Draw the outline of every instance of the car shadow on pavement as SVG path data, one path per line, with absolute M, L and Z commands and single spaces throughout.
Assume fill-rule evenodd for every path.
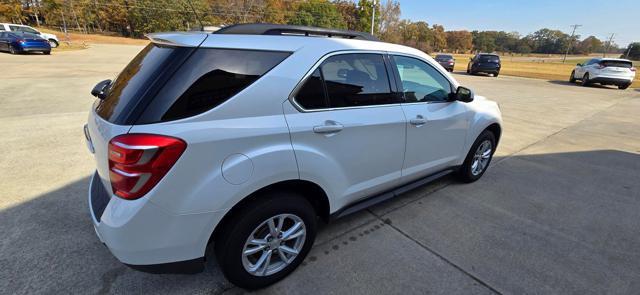
M 456 188 L 461 189 L 487 191 L 487 195 L 478 195 L 474 202 L 483 202 L 489 208 L 502 205 L 507 198 L 509 203 L 534 202 L 536 206 L 521 212 L 513 212 L 530 219 L 545 218 L 545 213 L 564 214 L 575 219 L 563 219 L 569 224 L 558 223 L 558 230 L 568 231 L 583 243 L 596 248 L 610 244 L 620 253 L 636 253 L 640 246 L 640 227 L 633 227 L 640 211 L 640 175 L 640 155 L 616 150 L 596 150 L 592 151 L 516 156 L 505 159 L 496 158 L 484 178 L 473 184 L 461 185 L 449 176 L 361 212 L 322 227 L 319 240 L 314 248 L 342 238 L 349 232 L 377 218 L 384 220 L 386 215 L 425 202 L 431 198 L 444 198 L 438 192 Z M 0 211 L 1 252 L 0 257 L 0 289 L 15 293 L 220 293 L 235 288 L 224 279 L 214 259 L 208 259 L 206 270 L 198 275 L 151 275 L 132 270 L 117 261 L 95 235 L 88 209 L 87 190 L 89 181 L 87 177 L 23 203 Z M 315 253 L 315 258 L 287 279 L 264 291 L 312 293 L 319 289 L 304 290 L 309 287 L 320 288 L 328 293 L 339 293 L 345 290 L 343 284 L 353 283 L 354 288 L 368 287 L 372 293 L 382 284 L 402 289 L 401 282 L 387 281 L 376 272 L 370 276 L 360 275 L 357 281 L 345 279 L 354 272 L 367 273 L 370 269 L 356 263 L 350 266 L 352 272 L 327 277 L 340 281 L 318 281 L 306 286 L 316 274 L 333 272 L 330 263 L 322 259 L 328 256 Z M 634 265 L 619 259 L 597 260 L 604 269 L 623 269 L 635 276 L 639 275 L 640 255 L 626 258 L 635 260 Z M 341 259 L 348 260 L 353 256 L 366 256 L 369 248 L 382 246 L 363 238 L 335 255 L 344 255 Z M 529 192 L 541 190 L 545 183 L 558 188 L 539 195 Z M 578 255 L 568 248 L 560 248 L 553 251 L 558 255 Z M 606 188 L 606 195 L 588 194 L 585 189 Z M 547 265 L 525 265 L 519 267 L 544 272 Z M 567 212 L 578 203 L 585 203 L 578 208 L 586 210 Z M 561 278 L 554 277 L 549 286 L 554 286 Z M 513 183 L 524 186 L 521 191 L 513 188 Z M 534 163 L 525 167 L 516 164 L 520 162 Z M 433 287 L 444 288 L 442 284 L 432 283 Z M 420 273 L 408 274 L 419 279 Z M 605 253 L 605 258 L 611 258 L 612 253 Z M 608 285 L 596 280 L 593 284 Z M 445 289 L 433 290 L 448 294 Z M 430 224 L 423 224 L 419 227 L 429 228 Z M 566 184 L 566 191 L 559 188 Z M 422 259 L 419 255 L 410 259 Z M 558 257 L 559 264 L 564 257 Z
M 568 81 L 560 80 L 549 80 L 546 82 L 559 85 L 575 86 L 584 87 L 577 82 L 573 83 Z M 590 88 L 609 89 L 619 89 L 615 86 L 606 85 L 594 84 L 591 84 L 585 88 Z

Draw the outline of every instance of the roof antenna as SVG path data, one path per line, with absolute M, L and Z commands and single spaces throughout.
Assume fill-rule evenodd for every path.
M 194 14 L 196 19 L 200 25 L 201 28 L 200 31 L 204 31 L 205 28 L 204 27 L 197 13 L 192 4 L 191 0 L 189 0 L 187 1 Z

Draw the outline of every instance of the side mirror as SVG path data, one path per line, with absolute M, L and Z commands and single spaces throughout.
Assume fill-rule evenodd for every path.
M 91 90 L 91 94 L 99 99 L 103 99 L 106 97 L 105 90 L 111 83 L 113 81 L 109 80 L 103 80 L 95 85 L 93 89 Z
M 454 95 L 452 100 L 455 100 L 468 103 L 469 102 L 473 101 L 474 97 L 474 94 L 472 90 L 468 88 L 461 86 L 459 86 L 456 91 Z

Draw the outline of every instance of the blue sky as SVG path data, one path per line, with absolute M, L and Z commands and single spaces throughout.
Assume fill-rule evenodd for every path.
M 423 20 L 430 24 L 442 24 L 446 30 L 492 30 L 517 31 L 524 36 L 541 28 L 558 29 L 570 34 L 572 24 L 583 24 L 576 32 L 583 38 L 593 35 L 601 39 L 607 38 L 611 33 L 615 33 L 614 42 L 624 47 L 631 42 L 640 42 L 640 0 L 583 0 L 579 1 L 571 0 L 511 0 L 448 0 L 444 1 L 424 0 L 399 0 L 402 12 L 402 18 L 414 21 Z

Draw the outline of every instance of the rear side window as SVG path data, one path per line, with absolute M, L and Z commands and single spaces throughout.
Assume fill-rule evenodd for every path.
M 633 62 L 627 61 L 607 60 L 600 61 L 600 65 L 601 64 L 605 67 L 613 67 L 630 68 L 633 66 L 632 63 Z
M 289 52 L 226 49 L 201 49 L 195 51 L 191 57 L 186 61 L 159 92 L 137 122 L 141 124 L 179 119 L 202 113 L 219 105 L 232 97 L 250 85 L 289 56 Z
M 312 109 L 319 109 L 328 107 L 329 103 L 327 99 L 321 74 L 320 69 L 321 68 L 317 68 L 307 80 L 303 86 L 301 87 L 296 96 L 296 100 L 303 108 L 311 110 Z
M 387 69 L 382 54 L 342 54 L 327 58 L 313 73 L 305 82 L 296 95 L 296 102 L 306 109 L 336 108 L 366 106 L 399 103 L 401 99 L 397 93 L 392 93 Z

